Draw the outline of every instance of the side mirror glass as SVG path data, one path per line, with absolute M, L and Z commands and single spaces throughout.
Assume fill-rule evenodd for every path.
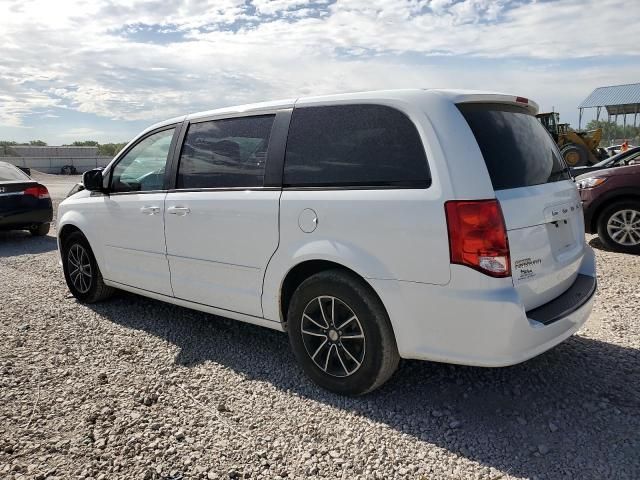
M 83 174 L 83 182 L 85 189 L 91 191 L 100 192 L 104 191 L 103 182 L 102 169 L 94 169 L 88 171 Z

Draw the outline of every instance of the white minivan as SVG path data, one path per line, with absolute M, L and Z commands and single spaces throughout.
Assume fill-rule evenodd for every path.
M 590 315 L 596 288 L 594 252 L 586 245 L 580 197 L 553 140 L 536 119 L 537 105 L 526 98 L 481 92 L 415 89 L 313 97 L 221 109 L 175 118 L 152 126 L 128 144 L 106 169 L 85 173 L 85 189 L 70 196 L 58 208 L 58 241 L 66 282 L 73 295 L 82 302 L 96 302 L 121 289 L 171 303 L 287 332 L 293 353 L 308 376 L 324 388 L 344 394 L 363 394 L 380 386 L 393 374 L 401 358 L 493 367 L 516 364 L 548 350 L 577 331 Z

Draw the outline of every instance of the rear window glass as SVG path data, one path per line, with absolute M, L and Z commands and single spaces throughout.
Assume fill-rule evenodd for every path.
M 28 176 L 16 167 L 10 164 L 0 162 L 0 181 L 30 180 Z
M 530 186 L 570 179 L 569 171 L 561 157 L 553 139 L 535 117 L 522 108 L 505 105 L 471 104 L 457 105 L 473 132 L 484 158 L 494 189 L 501 190 Z
M 415 126 L 407 116 L 393 108 L 380 105 L 338 105 L 340 106 L 300 107 L 294 110 L 287 142 L 283 182 L 285 186 L 318 187 L 375 187 L 424 188 L 430 185 L 430 176 L 423 146 Z

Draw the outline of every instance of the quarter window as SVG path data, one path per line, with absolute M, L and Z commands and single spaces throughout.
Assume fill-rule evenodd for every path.
M 640 164 L 640 153 L 636 153 L 638 154 L 633 154 L 631 155 L 622 162 L 622 165 L 636 165 Z
M 134 146 L 118 163 L 113 170 L 110 191 L 117 192 L 163 190 L 165 169 L 175 128 L 160 131 L 145 138 Z
M 283 182 L 285 186 L 317 187 L 375 187 L 424 188 L 430 185 L 430 176 L 423 146 L 415 126 L 407 116 L 393 108 L 380 105 L 341 105 L 318 107 L 299 107 L 294 110 L 287 143 Z
M 270 114 L 265 116 L 243 117 L 210 121 L 190 124 L 181 153 L 178 174 L 178 188 L 211 188 L 262 187 L 270 133 L 275 116 Z

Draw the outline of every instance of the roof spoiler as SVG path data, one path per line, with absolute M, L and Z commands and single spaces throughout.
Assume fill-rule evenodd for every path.
M 503 94 L 484 93 L 477 92 L 479 93 L 463 93 L 453 96 L 452 101 L 457 104 L 464 103 L 497 103 L 513 105 L 523 107 L 530 111 L 534 115 L 538 113 L 539 107 L 537 103 L 525 97 Z

